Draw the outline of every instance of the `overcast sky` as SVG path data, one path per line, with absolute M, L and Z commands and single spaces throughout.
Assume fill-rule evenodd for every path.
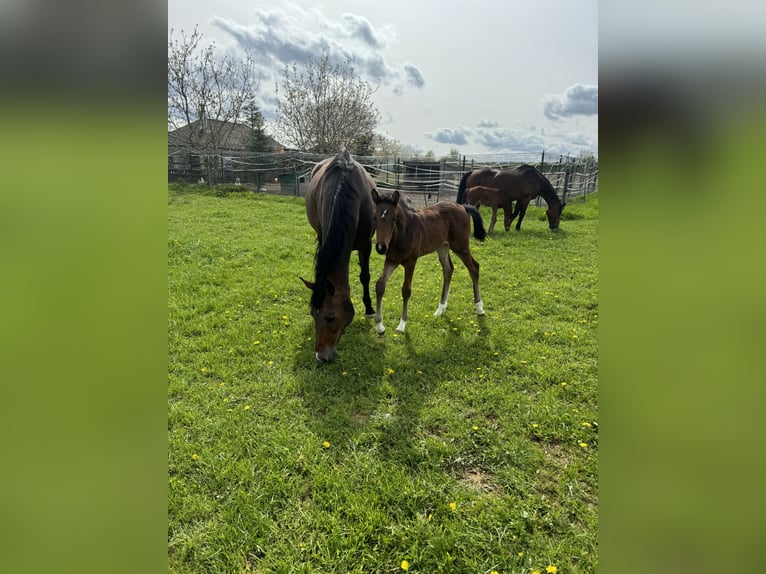
M 259 101 L 267 118 L 273 117 L 274 99 L 273 82 L 279 80 L 286 63 L 300 62 L 328 47 L 333 55 L 352 57 L 356 69 L 370 82 L 381 84 L 373 99 L 381 115 L 379 131 L 423 151 L 433 150 L 438 157 L 457 147 L 461 154 L 523 152 L 578 153 L 583 150 L 598 153 L 598 12 L 596 0 L 531 0 L 502 2 L 494 0 L 449 3 L 442 0 L 321 1 L 168 0 L 168 29 L 190 31 L 197 25 L 205 38 L 226 50 L 249 49 L 256 57 L 262 78 Z

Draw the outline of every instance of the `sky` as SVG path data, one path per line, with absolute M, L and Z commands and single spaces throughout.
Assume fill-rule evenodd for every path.
M 377 131 L 407 144 L 422 153 L 431 150 L 438 158 L 456 148 L 463 155 L 529 153 L 563 154 L 598 153 L 598 4 L 596 0 L 475 1 L 446 3 L 442 0 L 321 1 L 168 0 L 168 33 L 191 32 L 196 25 L 206 40 L 214 41 L 217 48 L 236 54 L 246 49 L 254 54 L 261 79 L 258 100 L 267 121 L 275 115 L 274 83 L 281 79 L 285 64 L 300 63 L 328 48 L 333 56 L 348 57 L 365 80 L 378 87 L 373 98 L 381 117 Z

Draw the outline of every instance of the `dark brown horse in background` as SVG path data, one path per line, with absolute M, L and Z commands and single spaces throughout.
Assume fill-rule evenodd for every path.
M 466 203 L 466 190 L 472 187 L 479 186 L 497 189 L 511 201 L 516 201 L 515 208 L 509 220 L 506 211 L 505 226 L 507 232 L 510 228 L 511 221 L 518 216 L 516 230 L 519 230 L 530 200 L 541 195 L 548 205 L 546 212 L 550 229 L 554 230 L 559 227 L 561 214 L 565 204 L 561 202 L 549 180 L 534 167 L 526 164 L 512 169 L 497 170 L 490 168 L 479 168 L 466 173 L 461 179 L 459 186 L 457 199 L 457 203 Z
M 372 194 L 375 206 L 376 252 L 386 256 L 382 273 L 376 284 L 376 306 L 375 319 L 377 332 L 382 335 L 385 331 L 382 321 L 382 301 L 387 281 L 399 265 L 403 265 L 405 273 L 402 289 L 403 307 L 401 318 L 397 331 L 404 332 L 408 318 L 408 304 L 411 294 L 411 285 L 415 266 L 420 256 L 437 251 L 443 273 L 443 285 L 441 299 L 434 315 L 440 316 L 446 308 L 451 280 L 454 269 L 449 253 L 450 249 L 462 260 L 469 272 L 473 283 L 475 311 L 479 315 L 483 315 L 484 311 L 479 288 L 479 263 L 471 256 L 470 245 L 471 218 L 474 222 L 474 236 L 482 242 L 486 236 L 481 216 L 476 208 L 451 202 L 441 202 L 417 211 L 401 199 L 398 191 L 389 194 L 379 194 L 373 189 Z
M 315 357 L 320 361 L 330 361 L 335 357 L 337 344 L 345 328 L 353 319 L 355 312 L 350 298 L 349 267 L 351 251 L 357 250 L 361 269 L 359 277 L 363 287 L 363 300 L 366 315 L 373 316 L 369 287 L 369 264 L 374 226 L 373 221 L 374 207 L 371 194 L 375 184 L 362 165 L 352 159 L 348 151 L 344 150 L 334 156 L 321 161 L 313 170 L 306 197 L 306 209 L 309 222 L 317 234 L 318 245 L 314 263 L 315 279 L 313 283 L 302 278 L 305 285 L 311 290 L 310 311 L 315 323 Z

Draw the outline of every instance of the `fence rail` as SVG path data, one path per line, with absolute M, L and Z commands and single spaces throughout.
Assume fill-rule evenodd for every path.
M 355 156 L 382 189 L 396 189 L 407 196 L 417 206 L 429 205 L 439 201 L 456 199 L 460 179 L 465 172 L 479 167 L 510 168 L 526 163 L 532 164 L 548 178 L 562 201 L 574 202 L 597 189 L 598 164 L 596 160 L 559 155 L 551 156 L 542 152 L 534 154 L 517 154 L 505 156 L 489 155 L 464 156 L 459 159 L 436 159 L 397 157 Z M 214 179 L 219 183 L 239 184 L 249 189 L 286 195 L 305 196 L 311 171 L 316 163 L 325 158 L 327 154 L 312 154 L 297 152 L 269 153 L 233 153 L 214 156 L 203 156 L 180 150 L 168 155 L 168 182 L 197 182 L 203 179 Z M 537 197 L 536 205 L 540 206 L 543 200 Z

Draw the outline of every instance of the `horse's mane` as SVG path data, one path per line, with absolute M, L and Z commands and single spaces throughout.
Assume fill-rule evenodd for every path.
M 541 194 L 547 203 L 555 205 L 561 205 L 561 201 L 549 180 L 536 168 L 528 164 L 523 164 L 515 168 L 520 172 L 532 173 L 540 180 L 541 186 Z
M 332 161 L 324 171 L 322 184 L 323 190 L 331 188 L 333 177 L 335 181 L 330 221 L 323 233 L 323 243 L 317 250 L 315 258 L 315 283 L 311 299 L 311 306 L 317 309 L 321 307 L 327 292 L 327 279 L 331 271 L 343 260 L 342 256 L 346 253 L 355 233 L 358 217 L 355 212 L 356 202 L 351 201 L 353 190 L 349 182 L 349 177 L 356 167 L 348 152 L 344 149 Z

